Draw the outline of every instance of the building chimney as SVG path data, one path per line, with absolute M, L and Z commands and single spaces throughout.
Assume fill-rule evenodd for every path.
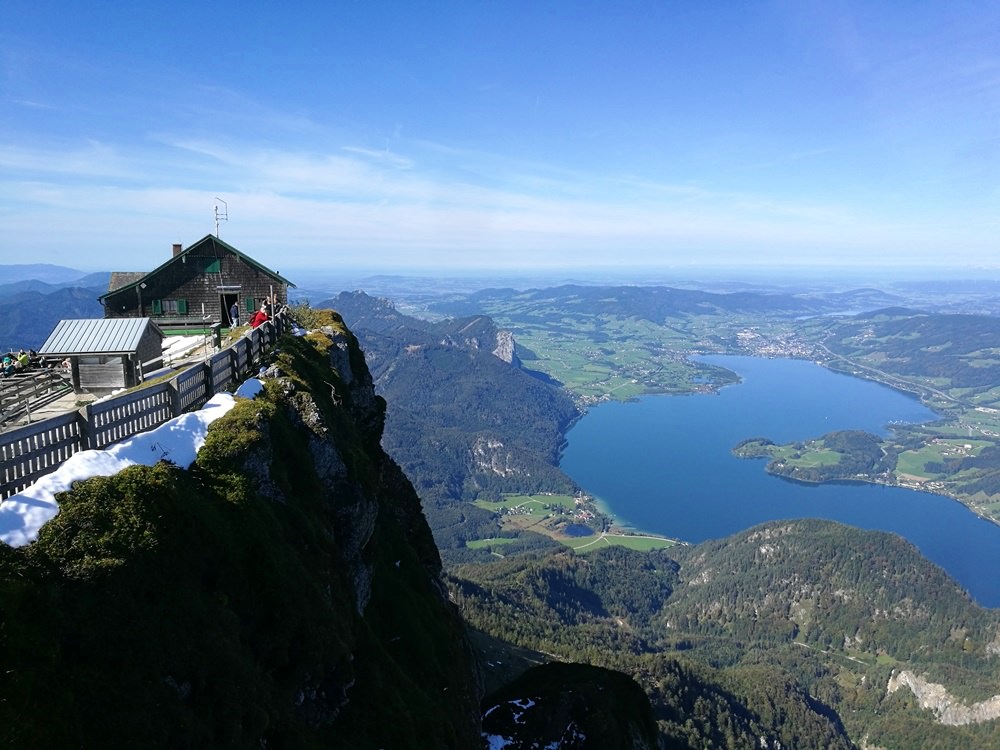
M 176 257 L 181 254 L 182 250 L 182 243 L 174 243 L 172 246 L 172 257 Z

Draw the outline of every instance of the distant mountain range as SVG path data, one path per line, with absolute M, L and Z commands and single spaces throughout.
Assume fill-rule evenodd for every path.
M 23 264 L 19 265 L 0 265 L 0 330 L 0 350 L 38 349 L 61 319 L 101 318 L 105 315 L 97 298 L 107 290 L 111 272 L 89 273 L 65 267 L 46 264 Z
M 111 272 L 99 272 L 93 273 L 67 267 L 49 264 L 12 264 L 10 265 L 0 265 L 0 277 L 5 285 L 20 281 L 38 281 L 58 286 L 89 286 L 101 277 L 107 278 Z
M 774 314 L 799 316 L 818 315 L 884 307 L 899 303 L 900 297 L 875 289 L 860 289 L 841 292 L 794 294 L 786 292 L 734 291 L 724 293 L 659 286 L 596 286 L 564 285 L 556 287 L 518 291 L 511 289 L 487 289 L 460 297 L 453 297 L 427 305 L 432 312 L 449 315 L 470 315 L 514 299 L 528 311 L 544 309 L 549 305 L 586 311 L 588 315 L 612 314 L 660 323 L 671 318 L 715 313 Z

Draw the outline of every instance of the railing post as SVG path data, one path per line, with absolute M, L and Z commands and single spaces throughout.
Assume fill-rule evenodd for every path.
M 172 417 L 176 417 L 181 414 L 180 395 L 177 375 L 168 381 L 170 396 L 169 395 L 170 406 L 170 410 Z
M 211 399 L 215 392 L 214 388 L 212 360 L 210 359 L 201 364 L 202 371 L 204 375 L 205 387 L 205 401 Z
M 80 435 L 81 450 L 87 450 L 95 447 L 92 443 L 93 439 L 92 414 L 92 409 L 90 404 L 87 405 L 77 410 Z

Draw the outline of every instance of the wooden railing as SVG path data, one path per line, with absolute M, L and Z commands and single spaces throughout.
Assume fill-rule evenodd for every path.
M 88 449 L 101 449 L 141 432 L 148 431 L 176 416 L 200 408 L 214 395 L 248 374 L 252 366 L 271 350 L 289 322 L 280 314 L 203 362 L 188 366 L 169 379 L 103 400 L 85 407 L 0 434 L 0 500 L 16 494 L 55 469 L 76 452 Z
M 29 371 L 0 379 L 0 425 L 17 421 L 30 416 L 32 411 L 41 407 L 72 391 L 72 386 L 67 374 L 56 370 L 29 370 Z

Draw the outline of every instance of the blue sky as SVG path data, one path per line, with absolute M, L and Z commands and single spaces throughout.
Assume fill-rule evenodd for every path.
M 149 270 L 168 257 L 171 243 L 189 244 L 213 231 L 216 196 L 229 204 L 221 238 L 277 270 L 337 267 L 377 270 L 795 266 L 956 266 L 1000 268 L 1000 2 L 569 2 L 520 2 L 132 3 L 3 0 L 0 11 L 0 263 L 46 262 L 86 269 Z

